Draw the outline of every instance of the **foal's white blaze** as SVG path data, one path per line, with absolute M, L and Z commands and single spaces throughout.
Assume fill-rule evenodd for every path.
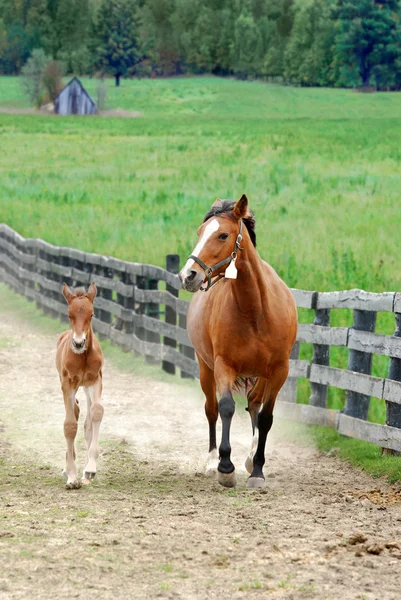
M 77 335 L 74 330 L 73 335 L 73 340 L 77 343 L 79 344 L 83 342 L 86 338 L 85 333 L 80 334 L 82 335 Z
M 203 232 L 201 237 L 196 246 L 191 254 L 198 257 L 200 253 L 204 247 L 209 238 L 220 228 L 219 223 L 217 219 L 213 219 L 210 223 L 208 223 Z M 190 275 L 190 271 L 195 262 L 193 259 L 188 259 L 186 263 L 181 272 L 184 279 Z

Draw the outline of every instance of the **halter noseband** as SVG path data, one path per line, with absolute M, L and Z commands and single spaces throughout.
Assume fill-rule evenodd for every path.
M 242 239 L 242 219 L 239 220 L 240 226 L 239 233 L 236 240 L 234 249 L 230 256 L 211 267 L 206 265 L 198 256 L 192 255 L 189 256 L 188 259 L 192 259 L 203 268 L 208 281 L 206 288 L 200 287 L 200 290 L 206 292 L 214 285 L 219 281 L 222 276 L 223 275 L 219 275 L 213 282 L 211 281 L 213 272 L 222 266 L 231 263 L 237 257 L 238 250 L 243 250 L 240 246 Z

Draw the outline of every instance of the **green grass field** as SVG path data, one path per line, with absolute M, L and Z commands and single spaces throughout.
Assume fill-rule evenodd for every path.
M 257 216 L 258 249 L 262 257 L 270 262 L 290 286 L 307 289 L 328 290 L 358 287 L 372 291 L 401 290 L 401 271 L 398 267 L 398 234 L 401 224 L 399 205 L 401 185 L 401 95 L 394 93 L 358 94 L 350 90 L 304 89 L 212 78 L 124 81 L 119 89 L 108 82 L 108 108 L 141 112 L 139 118 L 65 118 L 38 115 L 0 114 L 0 219 L 25 236 L 41 237 L 47 241 L 135 261 L 164 265 L 166 253 L 178 252 L 183 262 L 196 243 L 196 229 L 214 198 L 237 198 L 245 191 Z M 26 108 L 18 78 L 0 78 L 0 108 Z M 378 330 L 389 333 L 394 330 L 394 318 L 379 315 Z M 332 366 L 346 366 L 346 350 L 332 349 Z M 352 323 L 352 315 L 346 310 L 333 313 L 332 324 Z M 373 373 L 382 376 L 387 372 L 387 358 L 375 357 Z M 372 402 L 373 420 L 384 420 L 384 403 Z M 342 406 L 343 392 L 330 389 L 330 406 Z M 83 80 L 89 91 L 96 97 L 96 80 Z M 305 401 L 309 392 L 306 383 L 300 394 Z M 310 322 L 311 315 L 304 311 L 299 318 Z M 310 356 L 312 348 L 304 348 L 304 356 Z

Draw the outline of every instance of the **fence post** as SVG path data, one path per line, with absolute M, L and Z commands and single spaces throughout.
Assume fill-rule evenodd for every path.
M 135 336 L 140 340 L 146 340 L 146 332 L 145 328 L 141 326 L 135 325 L 134 330 Z M 135 279 L 135 285 L 137 289 L 146 290 L 146 278 L 141 275 L 137 275 Z M 141 315 L 146 313 L 146 304 L 144 303 L 135 301 L 135 314 Z M 140 355 L 140 352 L 135 351 L 135 355 Z
M 146 315 L 157 320 L 160 319 L 159 304 L 155 303 L 148 303 L 146 306 Z M 153 343 L 160 344 L 160 336 L 157 332 L 147 331 L 146 334 L 147 341 Z M 149 290 L 158 290 L 158 279 L 147 279 L 147 286 Z M 157 364 L 160 362 L 153 357 L 148 355 L 146 358 L 146 362 L 153 364 Z
M 311 382 L 311 393 L 309 403 L 312 406 L 327 408 L 327 401 L 328 385 Z M 312 364 L 316 364 L 320 365 L 329 366 L 330 362 L 330 346 L 328 345 L 313 344 L 313 352 Z M 314 325 L 329 327 L 330 325 L 330 309 L 315 309 L 315 318 L 313 322 Z
M 186 344 L 179 344 L 179 351 L 185 356 L 194 360 L 195 360 L 195 352 L 193 348 L 185 345 Z M 185 329 L 186 329 L 186 315 L 179 312 L 179 327 Z M 182 370 L 181 371 L 181 378 L 185 379 L 194 379 L 193 375 Z
M 401 404 L 389 402 L 386 402 L 386 425 L 398 428 L 401 428 Z M 388 378 L 397 381 L 401 381 L 401 359 L 399 358 L 391 357 L 389 363 Z M 401 313 L 395 313 L 396 328 L 393 335 L 396 337 L 401 337 Z M 401 453 L 394 450 L 383 448 L 382 453 L 400 456 Z
M 370 397 L 364 394 L 347 390 L 346 393 L 346 402 L 342 412 L 346 415 L 365 420 L 367 420 L 370 401 Z M 365 374 L 370 374 L 372 365 L 372 354 L 356 350 L 349 350 L 348 370 Z M 360 331 L 374 332 L 376 321 L 376 312 L 354 309 L 354 321 L 352 329 Z
M 177 275 L 179 272 L 179 255 L 175 254 L 168 254 L 166 257 L 166 270 Z M 165 322 L 177 326 L 177 315 L 176 310 L 167 305 L 165 306 Z M 176 371 L 175 365 L 167 361 L 163 360 L 162 365 L 163 370 L 168 373 L 174 375 Z M 176 340 L 168 337 L 163 337 L 163 344 L 176 349 Z M 166 291 L 178 298 L 178 291 L 168 284 L 166 284 Z

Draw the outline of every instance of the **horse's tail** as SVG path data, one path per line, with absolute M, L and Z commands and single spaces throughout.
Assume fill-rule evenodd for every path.
M 259 378 L 256 377 L 238 377 L 236 381 L 233 386 L 233 391 L 241 395 L 242 396 L 246 397 L 250 391 L 254 386 Z

